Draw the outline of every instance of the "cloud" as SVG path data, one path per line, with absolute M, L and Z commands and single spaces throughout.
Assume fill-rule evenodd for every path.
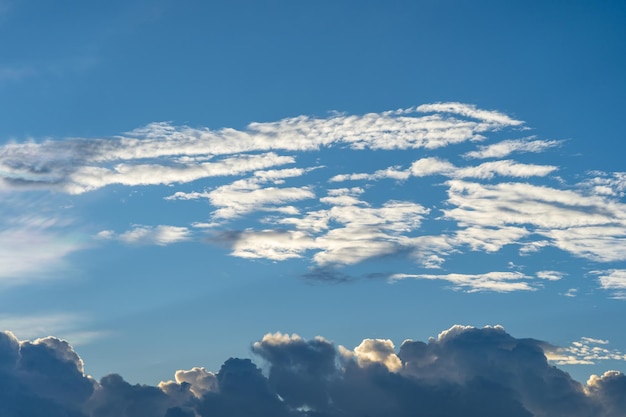
M 411 108 L 356 115 L 334 113 L 324 117 L 300 116 L 262 123 L 251 123 L 243 129 L 178 126 L 168 122 L 152 123 L 119 136 L 107 138 L 77 138 L 9 143 L 0 147 L 0 187 L 6 195 L 66 193 L 81 202 L 82 195 L 115 184 L 126 187 L 148 187 L 166 200 L 168 214 L 192 200 L 203 200 L 208 208 L 204 218 L 172 219 L 164 224 L 151 224 L 138 213 L 129 230 L 117 231 L 118 226 L 102 225 L 87 235 L 132 244 L 166 245 L 188 241 L 213 242 L 228 248 L 233 257 L 279 261 L 298 258 L 309 262 L 309 279 L 353 280 L 350 265 L 390 258 L 412 260 L 421 278 L 449 281 L 453 288 L 466 290 L 529 291 L 559 277 L 555 274 L 510 276 L 491 271 L 474 275 L 452 270 L 436 275 L 424 270 L 444 269 L 448 261 L 472 252 L 497 257 L 512 249 L 527 260 L 545 251 L 557 249 L 566 257 L 578 257 L 590 263 L 592 271 L 604 269 L 596 264 L 625 261 L 626 205 L 620 200 L 626 191 L 626 174 L 597 171 L 574 173 L 573 180 L 555 176 L 559 165 L 517 161 L 511 157 L 521 153 L 540 153 L 562 145 L 563 141 L 528 137 L 514 138 L 526 129 L 523 122 L 497 111 L 479 109 L 472 105 L 454 102 L 427 104 Z M 0 253 L 17 277 L 44 270 L 85 246 L 69 239 L 63 227 L 20 227 L 0 224 L 0 237 L 18 241 L 19 255 L 12 246 L 0 244 Z M 608 289 L 614 298 L 624 298 L 622 289 Z M 90 224 L 102 224 L 101 219 L 90 219 Z M 30 246 L 44 248 L 38 251 L 26 251 Z M 510 139 L 493 141 L 504 134 Z M 366 172 L 354 169 L 366 165 Z
M 361 367 L 366 367 L 372 364 L 382 364 L 391 372 L 397 372 L 403 367 L 400 359 L 395 352 L 395 346 L 391 340 L 375 339 L 364 339 L 360 345 L 354 348 L 353 356 Z M 344 357 L 346 356 L 344 352 Z
M 519 139 L 515 139 L 511 140 L 507 140 L 488 145 L 479 145 L 477 151 L 468 152 L 463 155 L 467 158 L 475 159 L 498 158 L 506 157 L 515 152 L 521 152 L 540 153 L 550 148 L 559 146 L 564 142 L 561 140 L 541 140 Z
M 105 336 L 109 333 L 101 330 L 86 330 L 88 323 L 85 314 L 48 312 L 44 314 L 16 315 L 10 315 L 4 314 L 0 315 L 0 330 L 7 329 L 11 329 L 17 337 L 28 339 L 32 339 L 42 335 L 56 335 L 70 341 L 75 346 L 91 343 Z
M 453 288 L 464 290 L 468 292 L 490 291 L 499 292 L 526 291 L 536 290 L 536 286 L 532 284 L 533 277 L 517 272 L 489 272 L 482 274 L 461 274 L 457 273 L 443 274 L 392 274 L 389 279 L 392 282 L 404 279 L 415 279 L 438 280 L 448 281 L 453 284 Z
M 599 271 L 592 271 L 593 274 L 597 275 L 602 289 L 610 291 L 613 298 L 622 299 L 626 299 L 626 270 L 622 269 L 611 269 L 613 270 Z
M 617 361 L 626 361 L 626 354 L 614 349 L 608 349 L 609 340 L 596 339 L 587 337 L 582 337 L 579 341 L 573 342 L 569 347 L 561 347 L 546 351 L 547 358 L 558 365 L 583 364 L 594 364 L 600 361 L 612 360 Z
M 191 231 L 186 227 L 182 227 L 166 225 L 151 226 L 139 225 L 134 225 L 131 229 L 120 234 L 116 234 L 113 230 L 104 230 L 99 232 L 96 237 L 100 239 L 116 239 L 129 244 L 155 244 L 161 246 L 190 240 L 193 237 Z
M 56 233 L 47 228 L 33 227 L 11 227 L 0 231 L 0 263 L 3 267 L 0 271 L 0 285 L 8 285 L 22 284 L 34 280 L 43 279 L 51 275 L 54 270 L 59 270 L 65 267 L 64 258 L 70 254 L 83 248 L 83 244 L 71 236 Z
M 623 393 L 626 388 L 626 375 L 616 371 L 607 371 L 602 376 L 592 375 L 587 382 L 586 391 L 590 397 L 602 405 L 606 415 L 616 417 L 623 413 L 626 408 L 626 397 Z
M 29 416 L 114 417 L 214 417 L 251 415 L 289 417 L 323 416 L 332 417 L 359 415 L 388 416 L 437 415 L 443 417 L 462 415 L 536 417 L 564 415 L 571 417 L 620 417 L 626 396 L 626 378 L 621 372 L 609 371 L 600 376 L 592 375 L 584 386 L 550 363 L 547 358 L 558 348 L 536 339 L 516 339 L 499 326 L 480 328 L 456 325 L 425 342 L 407 339 L 397 350 L 390 339 L 365 339 L 353 349 L 339 346 L 320 336 L 308 340 L 296 334 L 270 333 L 251 345 L 252 352 L 263 361 L 266 374 L 250 359 L 229 358 L 215 374 L 200 367 L 177 371 L 174 379 L 155 386 L 128 383 L 120 375 L 110 374 L 97 381 L 85 375 L 83 361 L 67 342 L 53 337 L 21 342 L 7 331 L 0 334 L 0 412 L 7 417 Z M 581 338 L 575 354 L 600 355 L 608 342 L 601 339 Z
M 71 230 L 72 222 L 69 218 L 65 217 L 50 209 L 49 204 L 39 198 L 19 197 L 14 197 L 0 190 L 0 198 L 2 202 L 0 209 L 0 272 L 0 286 L 17 285 L 49 278 L 62 271 L 68 272 L 69 266 L 65 259 L 70 255 L 88 246 L 88 240 L 75 231 Z
M 567 274 L 557 271 L 551 271 L 545 270 L 547 271 L 539 271 L 535 274 L 538 278 L 550 281 L 556 281 L 561 279 Z
M 228 158 L 215 162 L 204 162 L 196 164 L 180 164 L 171 166 L 158 164 L 118 164 L 111 169 L 107 168 L 90 166 L 77 169 L 68 177 L 69 183 L 65 187 L 65 191 L 74 194 L 79 194 L 87 191 L 91 191 L 112 184 L 119 184 L 128 186 L 149 185 L 156 185 L 191 182 L 202 178 L 218 176 L 235 175 L 264 168 L 293 163 L 294 159 L 288 156 L 280 156 L 272 153 L 257 155 L 244 155 Z
M 372 113 L 360 116 L 335 115 L 325 119 L 302 116 L 266 123 L 252 123 L 243 131 L 227 128 L 215 131 L 204 128 L 177 127 L 167 123 L 154 123 L 116 138 L 49 140 L 40 143 L 8 144 L 0 147 L 0 175 L 5 187 L 50 187 L 74 194 L 79 194 L 112 184 L 139 185 L 182 183 L 213 176 L 233 175 L 249 171 L 293 163 L 293 157 L 274 152 L 308 152 L 331 146 L 347 146 L 353 149 L 433 149 L 470 140 L 483 140 L 481 133 L 522 124 L 497 112 L 481 110 L 457 103 L 445 103 L 392 112 Z M 437 114 L 418 116 L 422 112 L 446 112 L 459 115 L 469 119 L 446 117 Z
M 256 171 L 254 177 L 235 181 L 230 184 L 220 186 L 209 192 L 200 193 L 196 192 L 188 193 L 178 192 L 164 199 L 169 200 L 191 200 L 201 198 L 207 198 L 216 209 L 213 215 L 214 220 L 231 219 L 245 215 L 255 211 L 274 211 L 286 214 L 298 214 L 298 209 L 292 206 L 285 206 L 286 203 L 312 198 L 316 196 L 308 186 L 300 187 L 262 187 L 264 183 L 283 184 L 286 178 L 300 176 L 310 170 L 298 169 L 285 169 L 281 170 Z
M 359 173 L 355 174 L 343 174 L 332 177 L 329 181 L 334 182 L 340 182 L 350 180 L 375 180 L 386 179 L 405 180 L 412 176 L 417 177 L 423 177 L 433 175 L 441 175 L 453 178 L 468 178 L 491 179 L 496 175 L 503 176 L 525 178 L 534 176 L 543 177 L 558 169 L 554 166 L 540 165 L 518 163 L 511 160 L 505 160 L 490 162 L 486 162 L 477 166 L 473 166 L 460 168 L 445 160 L 434 157 L 430 157 L 417 160 L 411 166 L 408 170 L 400 170 L 399 167 L 390 167 L 383 170 L 379 170 L 372 174 Z
M 499 231 L 503 227 L 512 225 L 525 226 L 532 233 L 547 238 L 549 244 L 577 256 L 601 262 L 624 260 L 623 242 L 626 235 L 626 205 L 595 195 L 589 196 L 573 191 L 522 183 L 481 184 L 459 180 L 449 180 L 448 203 L 454 208 L 444 209 L 445 217 L 457 221 L 462 228 L 479 226 L 485 230 Z M 531 251 L 538 248 L 531 242 Z M 545 242 L 541 240 L 541 246 L 545 246 Z
M 3 331 L 0 335 L 0 404 L 0 415 L 14 417 L 25 415 L 36 417 L 41 416 L 84 416 L 80 409 L 93 393 L 96 382 L 84 374 L 83 362 L 67 342 L 51 337 L 29 341 L 18 341 L 12 333 Z
M 218 391 L 218 383 L 216 375 L 202 367 L 195 367 L 189 370 L 178 370 L 175 374 L 175 381 L 160 382 L 159 386 L 163 391 L 171 395 L 175 395 L 180 390 L 181 386 L 186 386 L 191 393 L 197 398 L 202 398 L 205 394 Z
M 523 122 L 518 120 L 513 119 L 506 115 L 495 111 L 488 111 L 480 109 L 473 105 L 455 102 L 451 102 L 447 103 L 443 103 L 429 104 L 418 106 L 416 110 L 423 112 L 440 112 L 457 114 L 468 117 L 478 119 L 501 126 L 518 126 L 523 124 Z
M 626 172 L 620 172 L 608 173 L 601 171 L 593 171 L 589 173 L 592 176 L 578 184 L 581 188 L 590 190 L 593 194 L 610 196 L 615 197 L 624 197 L 626 190 Z
M 289 225 L 296 230 L 272 231 L 245 231 L 232 236 L 233 255 L 242 257 L 278 260 L 302 256 L 305 251 L 314 251 L 313 260 L 318 266 L 355 264 L 364 260 L 396 253 L 400 247 L 405 246 L 405 240 L 401 233 L 412 231 L 419 227 L 422 217 L 428 210 L 417 204 L 400 201 L 390 201 L 377 208 L 371 206 L 357 197 L 364 191 L 360 189 L 337 189 L 329 191 L 328 195 L 319 200 L 323 203 L 331 205 L 330 209 L 312 211 L 301 217 L 286 217 L 277 222 L 283 226 Z

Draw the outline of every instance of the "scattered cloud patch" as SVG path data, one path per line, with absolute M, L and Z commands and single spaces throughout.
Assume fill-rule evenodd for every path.
M 619 361 L 626 361 L 626 354 L 614 349 L 608 349 L 609 340 L 596 339 L 588 337 L 583 337 L 578 341 L 574 342 L 568 347 L 560 347 L 546 353 L 548 359 L 559 365 L 584 364 L 594 364 L 600 361 L 614 360 Z
M 593 271 L 592 273 L 598 276 L 601 288 L 611 292 L 613 298 L 622 299 L 626 299 L 626 270 L 622 269 L 611 269 L 613 270 L 599 271 Z
M 298 116 L 265 123 L 252 123 L 243 129 L 226 128 L 215 130 L 159 122 L 110 138 L 79 138 L 7 144 L 0 147 L 0 185 L 5 193 L 54 191 L 79 196 L 115 184 L 130 187 L 151 186 L 163 193 L 169 209 L 204 199 L 208 212 L 204 218 L 184 221 L 191 226 L 150 225 L 138 218 L 130 230 L 118 233 L 112 225 L 103 226 L 96 238 L 135 244 L 167 245 L 195 239 L 228 245 L 234 257 L 275 261 L 300 258 L 310 262 L 310 277 L 351 277 L 351 272 L 338 269 L 394 256 L 410 260 L 421 270 L 442 269 L 450 258 L 474 252 L 496 257 L 512 247 L 517 249 L 520 276 L 509 272 L 471 275 L 456 271 L 441 275 L 420 272 L 420 278 L 446 281 L 465 291 L 527 291 L 539 288 L 543 282 L 566 277 L 546 270 L 533 277 L 521 274 L 525 262 L 544 251 L 557 249 L 564 257 L 578 257 L 594 265 L 626 261 L 626 205 L 621 201 L 626 185 L 625 174 L 590 171 L 574 176 L 571 185 L 566 178 L 554 176 L 560 166 L 519 161 L 512 158 L 521 153 L 539 154 L 562 145 L 564 141 L 515 136 L 524 133 L 524 123 L 497 111 L 479 109 L 472 105 L 452 102 L 428 104 L 416 107 L 362 115 L 332 114 L 326 117 Z M 26 275 L 24 268 L 61 259 L 81 246 L 50 244 L 51 250 L 23 252 L 46 259 L 8 263 L 16 275 Z M 31 228 L 22 237 L 25 246 L 57 243 L 58 229 Z M 598 282 L 616 298 L 624 298 L 616 277 L 602 275 Z M 0 232 L 12 239 L 24 230 L 6 226 Z M 12 247 L 0 245 L 0 257 L 13 258 Z M 398 151 L 419 151 L 417 158 Z M 367 172 L 354 169 L 367 165 Z

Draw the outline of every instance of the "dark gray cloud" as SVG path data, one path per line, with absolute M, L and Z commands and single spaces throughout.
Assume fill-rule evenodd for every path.
M 499 326 L 480 328 L 454 326 L 426 342 L 407 340 L 396 350 L 391 340 L 367 339 L 353 349 L 337 346 L 322 337 L 307 340 L 299 336 L 276 333 L 266 335 L 250 348 L 260 359 L 265 372 L 249 359 L 229 358 L 215 374 L 202 368 L 176 372 L 176 381 L 163 382 L 158 386 L 132 385 L 116 374 L 107 375 L 98 382 L 84 374 L 82 360 L 67 342 L 51 337 L 33 341 L 19 341 L 9 332 L 0 333 L 0 415 L 4 417 L 216 417 L 261 416 L 284 417 L 418 416 L 515 417 L 623 417 L 626 409 L 626 375 L 612 370 L 600 376 L 593 375 L 584 386 L 550 363 L 543 353 L 555 347 L 536 339 L 516 339 Z
M 20 417 L 24 416 L 35 417 L 82 417 L 88 415 L 82 412 L 82 406 L 92 394 L 95 384 L 94 380 L 84 375 L 80 358 L 66 342 L 53 338 L 40 339 L 33 342 L 19 342 L 11 333 L 3 332 L 0 335 L 0 414 L 4 417 Z

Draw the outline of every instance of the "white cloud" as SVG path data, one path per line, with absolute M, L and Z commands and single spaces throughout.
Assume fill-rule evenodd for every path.
M 232 243 L 232 255 L 243 258 L 262 259 L 268 259 L 278 261 L 294 258 L 300 258 L 305 251 L 318 247 L 313 238 L 304 233 L 299 231 L 285 231 L 264 230 L 260 231 L 245 231 L 235 236 Z
M 621 299 L 626 299 L 626 269 L 611 269 L 613 270 L 599 271 L 592 271 L 593 274 L 597 275 L 602 289 L 610 291 L 612 295 L 612 298 Z
M 139 218 L 131 229 L 121 232 L 105 229 L 95 235 L 100 239 L 116 239 L 127 243 L 166 245 L 190 240 L 204 232 L 214 241 L 229 244 L 233 256 L 279 261 L 294 258 L 308 258 L 316 269 L 339 267 L 387 256 L 403 256 L 426 268 L 441 269 L 448 258 L 469 250 L 490 255 L 516 244 L 520 255 L 528 256 L 550 247 L 593 262 L 618 262 L 626 259 L 626 205 L 617 199 L 626 191 L 626 174 L 593 171 L 570 188 L 564 180 L 551 176 L 559 167 L 500 159 L 516 152 L 541 152 L 561 145 L 562 141 L 525 138 L 482 144 L 490 133 L 507 129 L 507 135 L 524 129 L 522 122 L 499 112 L 482 110 L 470 105 L 458 103 L 436 103 L 405 109 L 360 115 L 333 114 L 322 118 L 301 116 L 264 123 L 252 123 L 242 130 L 226 128 L 218 130 L 154 123 L 115 138 L 50 140 L 0 146 L 0 181 L 5 192 L 34 188 L 81 194 L 113 184 L 130 186 L 169 185 L 168 204 L 182 205 L 185 200 L 205 199 L 210 212 L 187 227 L 148 225 Z M 421 275 L 425 279 L 443 279 L 462 289 L 502 291 L 531 290 L 564 276 L 555 271 L 540 271 L 535 275 L 500 275 L 506 273 Z M 0 244 L 0 254 L 11 268 L 29 268 L 34 264 L 47 266 L 79 249 L 82 245 L 53 245 L 65 236 L 58 226 L 17 227 L 13 225 L 0 228 L 8 240 L 21 230 L 28 230 L 28 238 L 50 239 L 50 251 L 26 252 L 32 257 L 11 263 L 12 246 Z M 321 154 L 307 158 L 308 169 L 298 158 L 305 152 L 326 151 L 333 147 L 341 157 L 364 156 L 363 160 L 324 164 L 338 155 Z M 401 190 L 406 184 L 442 188 L 448 197 L 434 202 L 428 193 Z M 410 156 L 399 166 L 392 159 L 401 153 L 372 151 L 421 149 L 418 156 Z M 325 189 L 329 182 L 361 181 L 360 187 Z M 441 153 L 440 148 L 463 143 L 462 154 Z M 381 190 L 380 184 L 369 181 L 394 179 L 393 190 Z M 365 173 L 344 173 L 362 163 L 372 169 Z M 431 176 L 445 176 L 448 181 L 434 185 Z M 626 290 L 612 288 L 611 295 L 620 299 Z M 192 182 L 194 188 L 177 189 L 175 184 Z M 490 161 L 467 162 L 471 159 L 498 158 Z
M 133 228 L 120 234 L 117 234 L 110 230 L 105 230 L 98 233 L 97 237 L 103 239 L 117 239 L 129 244 L 154 244 L 162 246 L 185 241 L 192 239 L 192 233 L 188 228 L 166 225 L 151 226 L 139 225 L 134 225 Z
M 70 231 L 71 227 L 76 227 L 70 219 L 51 207 L 54 205 L 42 199 L 24 195 L 13 196 L 8 193 L 0 191 L 1 202 L 0 211 L 0 285 L 13 285 L 26 283 L 56 276 L 62 272 L 69 272 L 68 256 L 88 246 L 86 240 L 77 231 Z
M 79 168 L 68 177 L 68 184 L 64 187 L 66 191 L 72 194 L 78 194 L 113 184 L 120 184 L 128 186 L 147 185 L 154 185 L 191 182 L 202 178 L 240 174 L 264 168 L 293 163 L 295 158 L 288 156 L 280 156 L 273 153 L 256 155 L 241 155 L 214 162 L 205 162 L 198 164 L 191 164 L 172 166 L 157 164 L 119 164 L 110 169 L 102 167 L 87 166 Z
M 84 244 L 75 237 L 61 232 L 39 227 L 27 227 L 23 228 L 8 228 L 0 231 L 0 273 L 0 284 L 20 284 L 48 277 L 68 267 L 65 260 L 68 255 L 84 248 Z
M 194 367 L 189 370 L 177 370 L 175 373 L 175 381 L 160 382 L 158 386 L 166 393 L 173 396 L 177 391 L 180 392 L 180 384 L 189 384 L 189 389 L 196 398 L 201 398 L 206 394 L 210 392 L 218 392 L 219 390 L 217 378 L 213 372 L 208 371 L 203 367 Z
M 563 141 L 559 140 L 531 140 L 527 139 L 521 139 L 507 140 L 494 144 L 478 146 L 479 150 L 469 152 L 464 155 L 465 157 L 474 159 L 497 158 L 505 157 L 515 152 L 521 152 L 540 153 L 550 148 L 560 146 Z
M 252 178 L 238 180 L 230 184 L 220 186 L 211 191 L 185 193 L 179 192 L 167 197 L 166 200 L 189 200 L 201 198 L 207 198 L 217 210 L 213 214 L 214 220 L 231 219 L 245 215 L 255 211 L 273 211 L 291 215 L 298 214 L 298 210 L 292 206 L 285 206 L 284 203 L 313 198 L 315 196 L 310 187 L 262 187 L 266 183 L 281 184 L 285 182 L 285 178 L 301 176 L 309 170 L 302 169 L 287 169 L 283 170 L 256 171 Z
M 487 162 L 474 167 L 469 167 L 458 169 L 453 176 L 457 178 L 470 178 L 491 179 L 494 175 L 524 178 L 535 176 L 543 177 L 551 173 L 558 168 L 554 166 L 539 165 L 518 163 L 510 160 L 499 160 L 501 161 Z
M 443 103 L 427 104 L 418 106 L 416 110 L 423 112 L 439 112 L 452 113 L 481 120 L 503 126 L 518 126 L 524 123 L 521 121 L 512 119 L 508 116 L 502 113 L 495 111 L 489 111 L 476 108 L 476 106 L 457 102 L 450 102 L 448 103 Z
M 586 196 L 576 192 L 523 183 L 478 184 L 459 180 L 450 180 L 448 193 L 449 197 L 448 202 L 454 208 L 444 209 L 445 216 L 458 222 L 461 227 L 466 228 L 479 226 L 494 231 L 513 225 L 524 226 L 531 232 L 549 239 L 550 244 L 574 255 L 598 261 L 613 261 L 626 259 L 624 243 L 626 236 L 626 206 L 599 196 Z M 545 240 L 527 244 L 522 250 L 528 253 L 545 245 Z
M 545 280 L 554 281 L 562 279 L 566 274 L 558 271 L 551 271 L 545 270 L 547 271 L 538 271 L 536 274 L 537 278 L 543 279 Z
M 356 198 L 354 194 L 359 192 L 344 189 L 331 192 L 329 196 L 320 200 L 324 203 L 336 205 L 329 209 L 310 212 L 301 217 L 290 217 L 279 219 L 279 224 L 293 226 L 297 230 L 275 231 L 270 230 L 258 231 L 246 231 L 233 237 L 233 255 L 251 258 L 266 258 L 274 260 L 282 260 L 301 256 L 306 250 L 314 250 L 313 261 L 320 266 L 332 264 L 353 264 L 372 258 L 393 253 L 408 241 L 400 234 L 418 229 L 423 215 L 428 212 L 425 208 L 415 203 L 391 201 L 378 208 L 368 207 L 366 203 Z
M 477 226 L 474 226 L 461 229 L 454 234 L 454 240 L 457 245 L 466 245 L 475 251 L 496 252 L 506 245 L 512 244 L 517 242 L 524 237 L 528 236 L 531 233 L 526 229 L 522 227 L 506 226 L 495 228 Z
M 415 161 L 411 166 L 410 171 L 413 176 L 419 177 L 438 174 L 448 175 L 452 173 L 456 170 L 456 167 L 447 161 L 432 157 L 433 158 L 425 158 Z
M 569 347 L 558 347 L 546 348 L 546 355 L 548 359 L 558 365 L 590 364 L 594 364 L 600 361 L 612 360 L 621 361 L 626 361 L 626 354 L 617 350 L 608 348 L 609 340 L 598 339 L 587 337 L 582 337 L 579 341 L 573 342 Z
M 129 186 L 180 183 L 213 176 L 230 175 L 292 163 L 292 157 L 279 155 L 274 152 L 309 152 L 332 146 L 347 146 L 353 149 L 433 149 L 470 140 L 483 140 L 481 133 L 522 124 L 500 113 L 480 110 L 472 106 L 455 103 L 440 103 L 433 105 L 393 112 L 371 113 L 360 116 L 333 115 L 327 118 L 295 117 L 267 123 L 252 123 L 243 131 L 227 128 L 215 131 L 204 128 L 178 127 L 165 122 L 151 124 L 116 138 L 49 140 L 39 143 L 8 144 L 0 147 L 0 176 L 6 187 L 49 187 L 77 194 L 97 189 L 112 184 L 120 184 Z M 440 112 L 456 114 L 464 118 L 442 117 Z M 431 115 L 419 116 L 415 112 L 437 112 Z M 251 153 L 270 152 L 256 156 Z M 228 155 L 234 155 L 230 158 L 218 159 Z
M 453 178 L 468 178 L 491 179 L 496 175 L 523 178 L 536 176 L 543 177 L 558 169 L 554 166 L 529 164 L 518 163 L 511 160 L 504 160 L 484 163 L 477 166 L 457 167 L 445 160 L 434 157 L 429 157 L 414 161 L 409 169 L 403 170 L 396 166 L 377 171 L 372 174 L 362 173 L 336 175 L 328 180 L 332 182 L 340 182 L 344 181 L 392 179 L 399 180 L 405 180 L 412 176 L 417 177 L 436 175 L 441 175 Z
M 458 273 L 442 274 L 394 274 L 389 278 L 391 282 L 404 279 L 414 279 L 441 280 L 451 282 L 454 288 L 464 290 L 468 292 L 490 291 L 497 292 L 530 291 L 537 289 L 532 283 L 533 277 L 517 272 L 490 272 L 482 274 L 462 274 Z
M 579 290 L 575 288 L 571 288 L 567 290 L 563 295 L 567 297 L 571 297 L 572 298 L 577 296 L 578 291 Z
M 593 171 L 589 174 L 593 176 L 592 177 L 583 181 L 578 185 L 584 189 L 588 189 L 594 194 L 615 197 L 624 197 L 626 190 L 626 172 L 620 172 L 608 173 L 600 171 Z
M 395 347 L 392 341 L 388 339 L 364 339 L 353 351 L 353 356 L 361 367 L 366 367 L 375 364 L 382 364 L 391 372 L 397 372 L 403 367 L 400 359 L 395 352 Z M 344 348 L 344 355 L 346 355 L 346 349 Z

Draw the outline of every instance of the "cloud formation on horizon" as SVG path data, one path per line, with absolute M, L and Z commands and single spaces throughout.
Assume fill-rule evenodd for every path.
M 626 375 L 610 370 L 600 376 L 592 375 L 584 386 L 573 379 L 568 374 L 551 365 L 546 357 L 561 349 L 536 339 L 516 339 L 499 326 L 480 328 L 456 325 L 425 342 L 406 339 L 397 350 L 389 339 L 365 339 L 353 349 L 335 345 L 321 336 L 307 340 L 295 334 L 270 333 L 251 345 L 252 353 L 262 360 L 264 371 L 249 359 L 229 358 L 216 373 L 201 367 L 176 371 L 174 380 L 161 382 L 158 386 L 128 384 L 119 374 L 109 374 L 98 381 L 85 374 L 83 361 L 67 342 L 51 337 L 29 341 L 19 341 L 9 332 L 0 333 L 0 412 L 5 417 L 27 416 L 32 417 L 162 417 L 257 416 L 311 417 L 358 416 L 465 416 L 574 417 L 621 417 L 626 405 Z M 592 344 L 606 346 L 607 341 L 584 338 L 573 344 L 578 353 L 567 347 L 570 354 L 593 354 Z

